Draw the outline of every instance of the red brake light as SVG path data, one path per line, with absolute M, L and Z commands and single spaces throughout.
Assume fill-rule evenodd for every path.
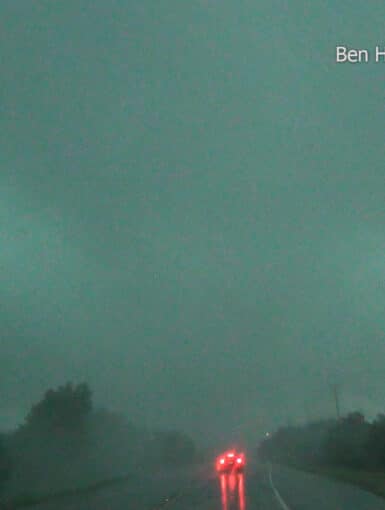
M 219 464 L 224 464 L 225 463 L 225 459 L 221 458 L 219 462 L 221 463 Z
M 237 463 L 242 463 L 242 458 L 237 458 L 236 462 L 237 460 Z

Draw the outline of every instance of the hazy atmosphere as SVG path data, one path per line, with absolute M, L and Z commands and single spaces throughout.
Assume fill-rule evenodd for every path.
M 331 385 L 338 384 L 342 412 L 359 409 L 369 417 L 385 410 L 383 377 L 385 349 L 385 261 L 384 66 L 335 64 L 335 46 L 370 47 L 384 43 L 383 1 L 351 2 L 228 1 L 68 0 L 64 2 L 2 0 L 0 10 L 1 75 L 0 80 L 0 206 L 1 236 L 0 265 L 0 429 L 6 430 L 20 424 L 31 405 L 48 389 L 72 381 L 89 383 L 96 403 L 124 413 L 136 424 L 182 429 L 199 441 L 257 437 L 270 428 L 311 418 L 336 416 Z

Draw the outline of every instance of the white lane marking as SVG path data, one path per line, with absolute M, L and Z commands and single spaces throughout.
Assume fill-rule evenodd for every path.
M 290 510 L 290 509 L 283 499 L 278 491 L 275 487 L 272 478 L 272 465 L 273 464 L 269 463 L 269 482 L 272 490 L 275 496 L 280 504 L 284 510 Z

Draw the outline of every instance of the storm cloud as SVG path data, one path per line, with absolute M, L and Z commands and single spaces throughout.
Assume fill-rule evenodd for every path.
M 199 438 L 253 437 L 283 422 L 334 414 L 331 385 L 339 383 L 342 411 L 359 408 L 371 415 L 383 410 L 385 251 L 385 200 L 383 78 L 380 65 L 336 65 L 335 48 L 338 43 L 367 48 L 382 42 L 383 26 L 379 2 L 373 0 L 354 8 L 329 2 L 245 2 L 215 1 L 170 2 L 132 1 L 36 2 L 3 0 L 0 10 L 1 27 L 0 206 L 1 229 L 0 274 L 0 347 L 1 415 L 4 427 L 15 425 L 47 388 L 72 380 L 89 382 L 98 403 L 125 412 L 132 420 L 151 426 L 177 426 Z

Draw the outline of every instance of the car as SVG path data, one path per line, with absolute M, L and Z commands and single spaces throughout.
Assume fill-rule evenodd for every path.
M 216 462 L 216 469 L 218 473 L 233 471 L 241 471 L 245 466 L 245 457 L 244 453 L 237 453 L 236 450 L 230 450 L 225 452 L 221 455 L 217 457 Z

